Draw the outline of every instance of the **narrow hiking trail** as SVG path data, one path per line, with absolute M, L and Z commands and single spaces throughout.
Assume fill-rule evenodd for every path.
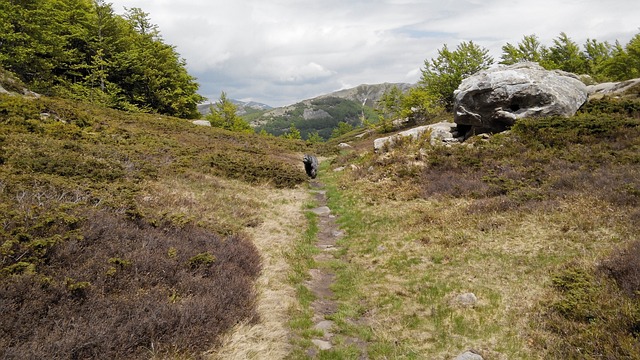
M 337 224 L 338 217 L 327 205 L 327 192 L 323 183 L 312 179 L 305 188 L 285 189 L 255 188 L 255 198 L 259 199 L 263 222 L 258 227 L 247 229 L 263 259 L 263 271 L 256 284 L 258 323 L 251 321 L 240 323 L 222 340 L 222 346 L 207 356 L 210 360 L 279 359 L 301 359 L 334 358 L 367 359 L 367 342 L 344 333 L 344 321 L 335 322 L 340 307 L 332 288 L 336 281 L 335 270 L 344 260 L 340 253 L 339 240 L 347 235 Z M 303 252 L 308 258 L 297 258 L 295 247 L 303 240 L 305 230 L 311 225 L 305 215 L 308 211 L 316 214 L 317 231 L 310 245 L 315 248 L 312 254 Z M 313 264 L 299 282 L 292 283 L 294 268 L 307 261 Z M 297 315 L 311 312 L 310 325 L 306 322 L 303 329 L 294 329 Z M 296 293 L 301 286 L 312 295 L 313 301 L 306 305 Z M 314 209 L 309 209 L 309 204 L 313 204 Z
M 342 261 L 334 255 L 340 250 L 337 241 L 346 235 L 337 224 L 336 217 L 327 205 L 327 193 L 322 182 L 315 180 L 310 182 L 311 192 L 314 196 L 318 206 L 310 211 L 318 215 L 318 231 L 315 245 L 319 251 L 313 258 L 316 267 L 309 270 L 310 279 L 304 283 L 315 298 L 311 305 L 313 313 L 313 329 L 323 335 L 313 338 L 312 343 L 316 346 L 307 351 L 307 355 L 311 358 L 316 358 L 321 351 L 328 351 L 339 345 L 354 345 L 358 347 L 361 354 L 358 359 L 368 359 L 366 352 L 366 344 L 360 339 L 349 337 L 343 337 L 337 342 L 336 338 L 334 321 L 330 320 L 331 316 L 337 313 L 339 305 L 331 288 L 335 281 L 336 274 L 331 270 L 330 262 Z

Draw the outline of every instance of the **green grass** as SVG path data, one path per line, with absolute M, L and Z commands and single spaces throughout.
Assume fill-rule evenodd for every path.
M 321 176 L 328 187 L 329 204 L 348 235 L 341 240 L 343 266 L 335 266 L 337 282 L 335 288 L 341 311 L 336 316 L 341 333 L 366 334 L 370 358 L 448 358 L 472 348 L 487 358 L 577 358 L 587 348 L 591 357 L 601 353 L 614 357 L 635 356 L 633 341 L 637 341 L 637 329 L 613 320 L 623 315 L 633 320 L 636 301 L 619 294 L 608 300 L 607 294 L 618 294 L 616 280 L 597 269 L 614 251 L 638 240 L 638 222 L 640 211 L 639 185 L 640 123 L 634 103 L 593 103 L 575 117 L 520 121 L 509 134 L 494 135 L 490 140 L 470 139 L 471 146 L 433 147 L 423 142 L 408 142 L 387 154 L 372 154 L 369 149 L 341 154 Z M 575 295 L 554 285 L 565 267 L 578 258 L 582 269 L 604 286 L 580 285 L 591 289 L 579 300 L 593 308 L 602 309 L 598 322 L 589 328 L 579 324 L 565 308 L 577 311 Z M 457 305 L 454 297 L 472 291 L 479 300 L 473 307 Z M 358 167 L 334 174 L 331 168 L 354 164 Z

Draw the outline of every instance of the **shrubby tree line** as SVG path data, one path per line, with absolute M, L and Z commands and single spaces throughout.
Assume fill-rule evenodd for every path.
M 487 69 L 496 62 L 489 54 L 488 50 L 471 41 L 460 43 L 453 52 L 446 44 L 439 50 L 437 58 L 425 60 L 420 79 L 417 85 L 404 93 L 397 88 L 393 88 L 386 92 L 379 101 L 377 108 L 381 123 L 379 127 L 382 131 L 390 130 L 389 119 L 412 117 L 426 121 L 445 110 L 451 111 L 453 104 L 453 93 L 465 78 L 479 71 Z M 625 46 L 618 41 L 613 44 L 589 39 L 581 47 L 564 32 L 554 39 L 552 46 L 546 46 L 541 43 L 536 35 L 528 35 L 515 45 L 508 43 L 502 47 L 502 54 L 499 64 L 509 65 L 525 61 L 535 61 L 548 70 L 558 69 L 582 75 L 589 75 L 595 82 L 620 81 L 640 77 L 640 34 L 635 35 Z
M 0 0 L 0 66 L 16 74 L 33 90 L 41 94 L 71 98 L 100 104 L 117 109 L 159 113 L 186 118 L 198 118 L 197 104 L 205 100 L 197 93 L 198 85 L 193 77 L 188 74 L 185 64 L 173 46 L 164 43 L 157 26 L 150 21 L 149 15 L 139 8 L 128 8 L 123 16 L 115 14 L 111 4 L 101 0 Z

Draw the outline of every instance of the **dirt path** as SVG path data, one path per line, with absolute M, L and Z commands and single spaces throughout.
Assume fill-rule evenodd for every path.
M 290 271 L 290 267 L 284 255 L 289 252 L 292 244 L 300 238 L 300 229 L 306 227 L 306 220 L 301 210 L 302 203 L 310 199 L 307 189 L 275 189 L 263 187 L 253 189 L 257 198 L 261 199 L 264 213 L 264 221 L 259 227 L 250 229 L 250 235 L 263 257 L 263 271 L 255 286 L 258 293 L 257 312 L 260 318 L 259 323 L 240 323 L 223 341 L 223 345 L 208 358 L 214 360 L 283 359 L 291 352 L 290 331 L 288 324 L 290 309 L 296 306 L 295 292 L 287 278 Z
M 313 311 L 313 328 L 320 331 L 324 336 L 311 339 L 316 348 L 308 350 L 308 355 L 312 358 L 318 357 L 319 351 L 332 350 L 336 345 L 334 333 L 334 322 L 328 319 L 338 311 L 338 304 L 330 287 L 334 283 L 335 275 L 327 264 L 331 261 L 337 260 L 334 254 L 338 249 L 337 240 L 345 235 L 336 222 L 336 217 L 327 206 L 327 196 L 322 183 L 318 181 L 312 181 L 310 185 L 319 207 L 311 210 L 318 215 L 318 230 L 316 245 L 320 252 L 313 257 L 318 267 L 309 271 L 311 279 L 306 282 L 307 288 L 316 296 L 311 306 Z M 339 342 L 350 344 L 358 344 L 362 352 L 366 354 L 366 348 L 359 339 L 344 338 Z M 360 359 L 367 359 L 367 355 L 361 355 Z

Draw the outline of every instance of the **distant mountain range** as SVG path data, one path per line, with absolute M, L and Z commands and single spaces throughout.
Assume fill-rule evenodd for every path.
M 334 128 L 336 128 L 341 121 L 355 126 L 362 125 L 363 119 L 374 122 L 378 120 L 378 116 L 374 110 L 377 102 L 385 92 L 395 86 L 404 91 L 413 86 L 405 83 L 384 83 L 371 85 L 361 85 L 354 88 L 341 90 L 302 101 L 292 105 L 264 110 L 245 113 L 242 117 L 258 130 L 264 130 L 276 136 L 283 134 L 293 125 L 300 131 L 303 138 L 307 138 L 310 133 L 317 132 L 322 137 L 328 140 Z
M 229 100 L 238 107 L 238 115 L 243 116 L 247 114 L 263 111 L 271 110 L 273 107 L 262 103 L 251 101 L 247 102 L 231 99 Z M 206 115 L 210 113 L 210 107 L 216 103 L 210 101 L 209 102 L 198 105 L 198 110 L 201 114 Z

